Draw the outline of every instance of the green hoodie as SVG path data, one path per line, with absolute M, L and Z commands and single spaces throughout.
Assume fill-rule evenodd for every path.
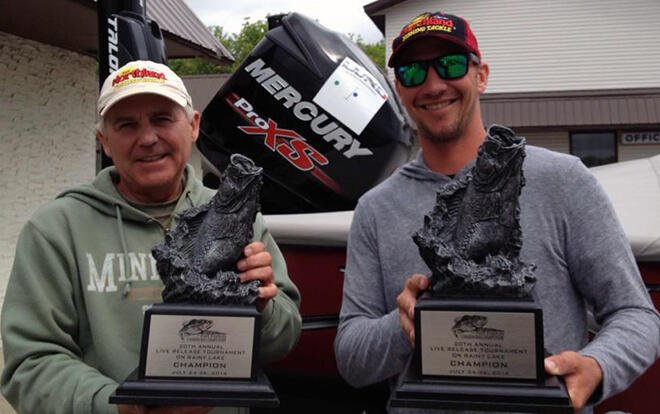
M 5 365 L 1 380 L 1 391 L 19 413 L 59 413 L 66 414 L 117 413 L 117 407 L 108 403 L 109 396 L 138 364 L 144 310 L 153 303 L 161 301 L 160 293 L 163 286 L 150 253 L 152 246 L 163 242 L 165 231 L 156 220 L 128 204 L 117 192 L 112 182 L 115 171 L 112 167 L 100 172 L 93 182 L 60 194 L 57 199 L 38 210 L 23 228 L 18 240 L 15 258 L 2 311 L 2 332 Z M 254 222 L 254 240 L 261 240 L 271 254 L 274 277 L 280 292 L 268 304 L 263 312 L 260 352 L 262 362 L 283 358 L 294 346 L 300 334 L 299 293 L 287 275 L 286 263 L 259 213 Z M 202 186 L 189 165 L 186 169 L 187 182 L 175 209 L 174 222 L 185 209 L 208 202 L 215 192 Z

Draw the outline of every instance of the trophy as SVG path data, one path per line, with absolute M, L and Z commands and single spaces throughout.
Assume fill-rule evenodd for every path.
M 569 397 L 561 379 L 545 374 L 542 310 L 530 295 L 536 280 L 534 275 L 535 265 L 521 262 L 522 233 L 519 221 L 519 195 L 524 184 L 523 167 L 525 139 L 517 136 L 508 128 L 493 126 L 479 150 L 475 164 L 470 172 L 451 181 L 439 190 L 435 207 L 424 219 L 424 225 L 413 237 L 422 257 L 431 270 L 429 289 L 418 300 L 415 307 L 415 349 L 399 378 L 390 403 L 393 407 L 408 407 L 551 413 L 573 413 Z
M 164 303 L 154 305 L 145 312 L 139 365 L 110 397 L 110 404 L 131 404 L 197 406 L 249 406 L 272 407 L 279 405 L 279 401 L 269 381 L 258 365 L 258 349 L 262 316 L 255 308 L 261 282 L 257 280 L 241 283 L 235 266 L 253 235 L 253 223 L 259 208 L 258 194 L 262 183 L 262 170 L 245 156 L 233 154 L 216 195 L 206 204 L 190 208 L 183 213 L 176 228 L 166 236 L 165 242 L 152 249 L 159 274 L 165 285 L 162 295 Z

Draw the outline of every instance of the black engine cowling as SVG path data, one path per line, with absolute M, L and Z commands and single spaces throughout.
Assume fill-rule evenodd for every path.
M 282 18 L 279 26 L 271 29 L 218 92 L 203 113 L 198 147 L 205 158 L 219 171 L 224 170 L 232 153 L 242 153 L 264 168 L 264 184 L 262 190 L 262 211 L 266 213 L 301 213 L 348 210 L 353 209 L 360 196 L 385 178 L 409 158 L 411 129 L 393 90 L 383 74 L 359 48 L 345 36 L 327 29 L 295 12 Z

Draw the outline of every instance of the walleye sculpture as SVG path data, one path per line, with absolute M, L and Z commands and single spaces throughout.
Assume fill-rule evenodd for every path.
M 438 191 L 435 208 L 424 219 L 424 226 L 413 237 L 423 259 L 432 271 L 430 291 L 433 296 L 456 295 L 471 297 L 528 297 L 536 280 L 533 274 L 536 265 L 520 262 L 519 255 L 522 245 L 522 233 L 519 221 L 520 212 L 519 198 L 524 182 L 522 167 L 525 154 L 525 138 L 515 136 L 512 130 L 499 126 L 492 126 L 484 142 L 479 149 L 475 164 L 470 173 L 451 181 Z
M 258 299 L 260 281 L 256 280 L 242 284 L 237 273 L 236 264 L 243 254 L 243 248 L 251 241 L 253 234 L 253 223 L 259 208 L 259 193 L 262 183 L 262 168 L 256 166 L 252 160 L 240 154 L 233 154 L 230 159 L 230 164 L 224 172 L 220 186 L 214 197 L 206 204 L 188 209 L 182 215 L 176 228 L 166 236 L 165 243 L 158 245 L 152 249 L 152 253 L 157 262 L 157 269 L 165 285 L 162 295 L 164 301 L 169 302 L 206 304 L 251 305 Z

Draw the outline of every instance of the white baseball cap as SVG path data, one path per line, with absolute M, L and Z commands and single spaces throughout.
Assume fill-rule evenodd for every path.
M 188 105 L 192 106 L 192 100 L 181 78 L 165 65 L 149 61 L 137 60 L 126 64 L 109 75 L 105 80 L 101 89 L 97 103 L 97 112 L 102 118 L 112 106 L 122 99 L 138 94 L 149 93 L 163 96 L 175 102 L 184 108 Z

